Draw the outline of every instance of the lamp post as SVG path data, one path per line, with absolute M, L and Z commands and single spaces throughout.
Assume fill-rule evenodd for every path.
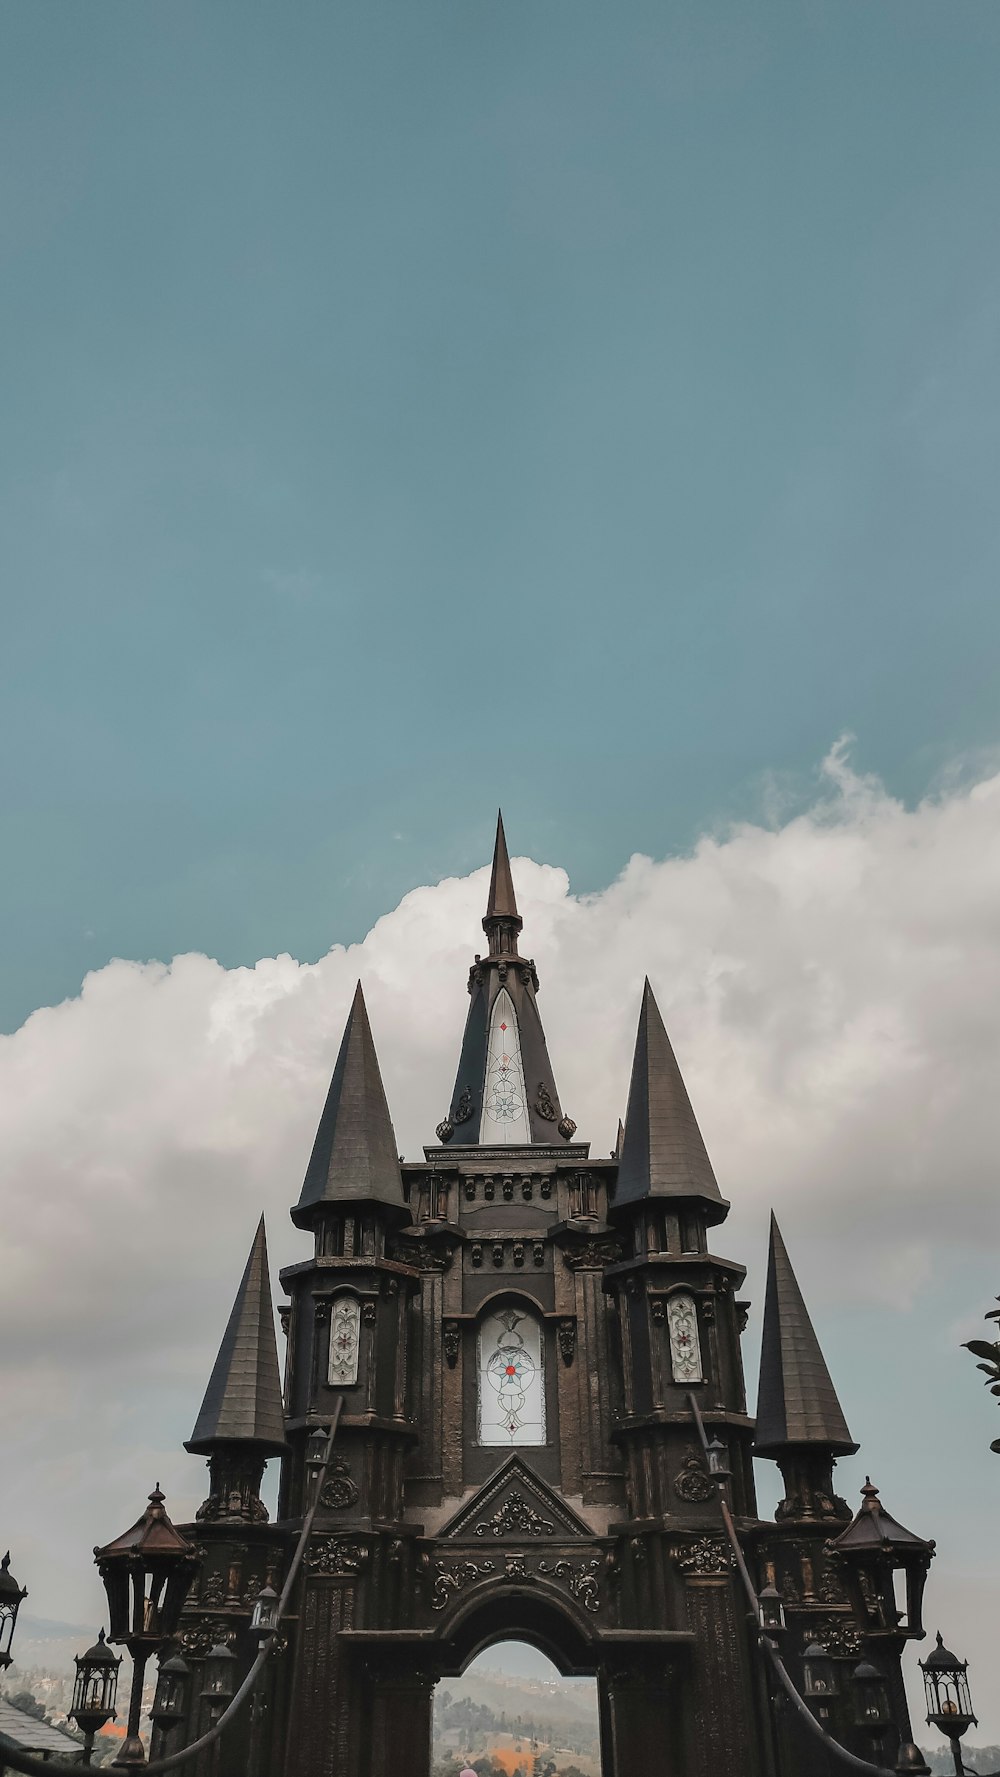
M 20 1604 L 27 1595 L 27 1588 L 22 1588 L 9 1572 L 10 1555 L 8 1550 L 0 1563 L 0 1669 L 5 1670 L 13 1663 L 10 1649 Z
M 942 1637 L 938 1631 L 935 1646 L 925 1661 L 919 1663 L 923 1676 L 928 1723 L 949 1739 L 957 1777 L 961 1777 L 964 1771 L 960 1742 L 970 1725 L 978 1724 L 972 1708 L 967 1672 L 967 1664 L 944 1647 Z
M 84 1759 L 89 1763 L 96 1733 L 116 1716 L 115 1703 L 121 1658 L 110 1650 L 102 1627 L 97 1641 L 81 1655 L 75 1656 L 76 1674 L 69 1717 L 74 1720 L 84 1736 Z
M 145 1764 L 145 1753 L 139 1734 L 144 1670 L 150 1655 L 175 1632 L 188 1590 L 200 1559 L 193 1545 L 176 1530 L 164 1510 L 164 1496 L 157 1485 L 149 1497 L 148 1507 L 136 1524 L 106 1546 L 95 1549 L 95 1558 L 107 1594 L 110 1616 L 109 1640 L 126 1645 L 133 1665 L 127 1737 L 114 1763 L 116 1767 L 136 1767 Z
M 828 1722 L 830 1714 L 830 1703 L 840 1693 L 835 1666 L 826 1646 L 814 1641 L 805 1650 L 803 1656 L 803 1686 L 805 1698 L 821 1721 Z

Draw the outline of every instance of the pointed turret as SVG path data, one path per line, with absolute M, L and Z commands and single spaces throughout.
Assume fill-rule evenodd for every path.
M 269 1454 L 280 1454 L 285 1447 L 282 1401 L 266 1245 L 265 1223 L 262 1215 L 194 1430 L 185 1447 L 191 1452 L 210 1454 L 221 1445 L 237 1443 L 258 1448 Z
M 681 1074 L 648 979 L 645 984 L 636 1042 L 614 1203 L 615 1209 L 651 1198 L 695 1198 L 712 1206 L 711 1220 L 721 1220 L 728 1207 L 721 1195 Z
M 755 1449 L 759 1455 L 778 1456 L 790 1447 L 818 1446 L 833 1455 L 853 1454 L 858 1448 L 850 1433 L 776 1221 L 772 1213 L 756 1428 Z
M 499 813 L 487 909 L 482 924 L 490 944 L 487 957 L 477 956 L 469 977 L 470 1006 L 449 1114 L 437 1127 L 439 1140 L 457 1145 L 520 1146 L 551 1144 L 557 1135 L 568 1142 L 577 1128 L 562 1112 L 536 1002 L 538 980 L 533 961 L 519 956 L 518 941 L 523 924 L 517 906 L 502 817 Z
M 361 985 L 359 980 L 298 1203 L 291 1213 L 293 1222 L 302 1227 L 309 1226 L 322 1205 L 380 1204 L 403 1215 L 407 1214 L 396 1143 Z

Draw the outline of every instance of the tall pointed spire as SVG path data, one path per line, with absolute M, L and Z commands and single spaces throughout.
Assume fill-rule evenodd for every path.
M 487 911 L 483 921 L 483 928 L 491 940 L 491 951 L 500 947 L 494 944 L 494 937 L 499 936 L 502 926 L 512 927 L 514 937 L 522 928 L 523 923 L 518 912 L 503 824 L 502 812 L 498 810 L 495 844 Z
M 223 1444 L 252 1445 L 276 1455 L 285 1448 L 283 1412 L 266 1245 L 265 1224 L 262 1215 L 192 1436 L 185 1446 L 191 1452 L 211 1453 Z
M 776 1221 L 772 1213 L 756 1428 L 755 1451 L 763 1455 L 778 1455 L 791 1446 L 818 1446 L 834 1455 L 853 1453 L 859 1447 L 852 1439 Z
M 397 1148 L 363 994 L 359 980 L 298 1203 L 291 1216 L 298 1226 L 308 1226 L 316 1207 L 325 1204 L 356 1204 L 374 1201 L 404 1213 L 406 1209 Z
M 728 1206 L 721 1195 L 681 1074 L 650 985 L 646 979 L 640 1014 L 614 1203 L 616 1208 L 650 1198 L 700 1198 L 716 1206 L 715 1220 L 721 1218 Z
M 562 1113 L 536 1001 L 538 979 L 534 963 L 520 955 L 518 942 L 523 923 L 517 905 L 502 817 L 499 811 L 487 909 L 482 924 L 490 944 L 487 957 L 477 956 L 469 977 L 470 1005 L 456 1081 L 448 1114 L 437 1127 L 438 1139 L 458 1145 L 530 1146 L 551 1144 L 557 1134 L 565 1141 L 571 1140 L 577 1125 Z

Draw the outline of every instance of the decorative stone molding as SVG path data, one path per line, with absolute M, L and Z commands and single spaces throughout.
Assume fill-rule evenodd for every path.
M 344 1456 L 332 1456 L 327 1471 L 327 1476 L 320 1493 L 320 1506 L 327 1510 L 346 1510 L 358 1502 L 359 1490 L 352 1477 L 349 1464 Z
M 736 1566 L 734 1553 L 724 1538 L 704 1536 L 685 1544 L 676 1544 L 672 1551 L 674 1558 L 682 1572 L 700 1577 L 724 1575 Z
M 349 1575 L 358 1571 L 368 1561 L 368 1550 L 357 1542 L 328 1537 L 319 1539 L 311 1545 L 306 1556 L 306 1565 L 313 1572 L 324 1577 Z
M 703 1503 L 712 1498 L 716 1491 L 715 1484 L 706 1471 L 703 1464 L 692 1449 L 685 1456 L 681 1469 L 673 1481 L 673 1490 L 676 1496 L 687 1503 Z
M 516 1491 L 511 1493 L 491 1518 L 478 1523 L 475 1528 L 476 1537 L 516 1535 L 540 1536 L 554 1534 L 554 1524 L 540 1515 L 528 1502 L 521 1493 Z

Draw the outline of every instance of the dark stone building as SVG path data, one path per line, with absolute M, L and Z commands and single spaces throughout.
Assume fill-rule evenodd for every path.
M 313 1252 L 282 1273 L 287 1351 L 280 1385 L 262 1223 L 188 1449 L 209 1457 L 209 1495 L 189 1533 L 204 1553 L 176 1646 L 190 1670 L 188 1719 L 157 1732 L 153 1753 L 182 1744 L 204 1726 L 201 1662 L 220 1639 L 248 1666 L 252 1604 L 265 1582 L 279 1589 L 309 1503 L 308 1436 L 342 1405 L 335 1445 L 279 1656 L 270 1660 L 258 1699 L 196 1770 L 236 1777 L 427 1777 L 433 1686 L 495 1640 L 520 1637 L 542 1649 L 562 1671 L 596 1675 L 605 1777 L 821 1777 L 835 1768 L 826 1751 L 772 1695 L 693 1414 L 692 1397 L 731 1474 L 724 1488 L 755 1583 L 780 1592 L 787 1622 L 781 1650 L 800 1690 L 805 1648 L 817 1643 L 829 1657 L 819 1717 L 856 1754 L 871 1757 L 872 1741 L 855 1722 L 850 1676 L 863 1654 L 889 1681 L 895 1721 L 879 1751 L 891 1764 L 898 1735 L 910 1737 L 899 1666 L 906 1639 L 920 1633 L 919 1595 L 933 1547 L 897 1525 L 869 1487 L 856 1518 L 833 1488 L 835 1458 L 855 1449 L 776 1224 L 772 1229 L 757 1427 L 747 1412 L 741 1350 L 744 1267 L 714 1251 L 727 1210 L 649 983 L 642 997 L 628 1106 L 614 1157 L 594 1158 L 562 1108 L 539 1014 L 535 963 L 520 953 L 520 921 L 501 824 L 484 927 L 489 949 L 470 969 L 468 1018 L 450 1109 L 420 1162 L 401 1164 L 360 985 L 357 990 L 293 1221 L 313 1238 Z M 775 1523 L 757 1518 L 753 1454 L 776 1461 L 785 1485 Z M 269 1523 L 258 1493 L 264 1463 L 281 1458 L 278 1522 Z

